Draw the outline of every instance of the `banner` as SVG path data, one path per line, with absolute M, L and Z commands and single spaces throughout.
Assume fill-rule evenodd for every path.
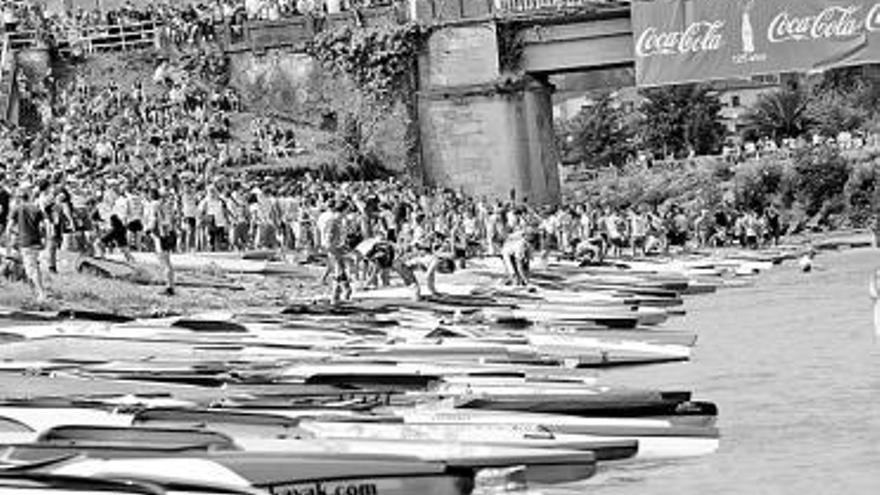
M 758 74 L 819 71 L 834 67 L 880 62 L 880 0 L 655 0 L 632 2 L 632 15 L 637 86 L 652 86 L 732 78 L 742 78 Z

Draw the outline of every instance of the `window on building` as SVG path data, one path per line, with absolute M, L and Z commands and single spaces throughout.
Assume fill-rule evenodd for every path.
M 759 84 L 770 85 L 778 85 L 780 81 L 780 78 L 778 74 L 767 74 L 763 75 L 757 75 L 752 77 L 752 81 Z
M 734 94 L 731 98 L 731 106 L 735 108 L 736 108 L 740 107 L 741 103 L 740 96 Z

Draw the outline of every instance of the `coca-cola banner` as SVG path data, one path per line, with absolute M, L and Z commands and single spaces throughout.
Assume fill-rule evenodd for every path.
M 638 86 L 652 86 L 784 72 L 809 72 L 838 66 L 880 62 L 880 0 L 655 0 L 632 2 L 632 18 L 635 48 L 636 78 Z

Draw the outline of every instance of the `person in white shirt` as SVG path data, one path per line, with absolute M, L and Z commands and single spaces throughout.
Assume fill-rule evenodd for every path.
M 195 195 L 191 186 L 187 185 L 180 199 L 180 205 L 183 218 L 183 237 L 181 245 L 183 251 L 189 252 L 197 249 L 196 235 L 197 229 L 198 206 Z
M 632 252 L 632 257 L 639 255 L 645 256 L 645 248 L 649 225 L 648 219 L 644 212 L 640 211 L 636 208 L 631 208 L 629 215 L 629 227 L 630 241 Z
M 208 245 L 211 251 L 215 251 L 219 250 L 224 239 L 228 224 L 228 214 L 226 204 L 219 195 L 215 185 L 209 185 L 206 197 L 198 205 L 199 216 L 204 219 L 204 224 L 207 231 L 208 241 Z
M 333 304 L 338 304 L 343 300 L 349 300 L 352 290 L 346 268 L 345 255 L 345 233 L 343 213 L 343 207 L 340 202 L 334 200 L 329 203 L 327 207 L 319 216 L 317 222 L 317 228 L 321 246 L 327 255 L 327 264 L 328 270 L 333 276 L 333 285 L 331 300 Z

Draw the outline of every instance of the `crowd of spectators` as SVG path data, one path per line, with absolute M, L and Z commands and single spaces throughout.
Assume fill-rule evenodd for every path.
M 50 271 L 55 269 L 58 250 L 97 255 L 119 250 L 128 256 L 131 250 L 151 251 L 161 247 L 164 252 L 279 250 L 313 256 L 327 252 L 327 236 L 334 235 L 334 250 L 353 252 L 361 243 L 378 237 L 402 257 L 452 251 L 460 256 L 503 255 L 510 244 L 520 245 L 527 239 L 534 249 L 590 263 L 601 262 L 605 256 L 642 256 L 698 247 L 741 246 L 749 249 L 777 242 L 784 231 L 777 211 L 750 212 L 717 205 L 707 208 L 634 205 L 627 209 L 604 208 L 586 203 L 549 208 L 470 197 L 455 191 L 417 187 L 393 179 L 363 182 L 331 182 L 307 175 L 295 177 L 269 172 L 246 171 L 248 165 L 262 163 L 296 150 L 296 134 L 271 119 L 255 119 L 248 137 L 233 136 L 231 120 L 240 109 L 237 94 L 222 86 L 210 86 L 165 63 L 148 90 L 142 82 L 124 88 L 112 83 L 94 87 L 79 79 L 61 89 L 44 109 L 43 126 L 34 133 L 12 128 L 0 131 L 0 154 L 6 166 L 0 190 L 0 225 L 21 224 L 22 204 L 33 205 L 46 219 L 45 243 L 40 245 Z M 328 231 L 327 218 L 335 218 L 333 234 Z M 8 247 L 16 245 L 16 239 L 6 239 Z
M 835 136 L 825 136 L 818 134 L 797 138 L 788 138 L 777 141 L 766 137 L 755 140 L 745 141 L 740 143 L 734 142 L 727 143 L 722 150 L 722 155 L 730 160 L 736 161 L 746 159 L 759 158 L 765 156 L 787 155 L 797 150 L 817 146 L 831 146 L 843 150 L 852 150 L 866 148 L 876 148 L 880 143 L 878 135 L 862 132 L 856 132 L 842 131 Z
M 49 92 L 50 81 L 20 80 L 19 88 L 25 98 L 39 103 L 40 126 L 35 132 L 16 128 L 0 128 L 0 157 L 5 165 L 0 186 L 0 226 L 21 225 L 23 219 L 10 216 L 11 211 L 42 215 L 46 220 L 45 241 L 38 246 L 46 254 L 48 270 L 55 270 L 58 250 L 97 255 L 110 251 L 157 250 L 176 252 L 276 249 L 315 255 L 327 251 L 328 235 L 334 236 L 333 249 L 352 250 L 368 239 L 380 238 L 402 256 L 441 251 L 467 256 L 503 254 L 510 244 L 522 245 L 525 238 L 534 248 L 595 264 L 607 256 L 663 254 L 676 249 L 733 245 L 752 247 L 778 242 L 782 232 L 778 211 L 746 212 L 720 206 L 698 209 L 667 205 L 660 208 L 637 205 L 622 210 L 581 203 L 553 209 L 470 197 L 455 191 L 417 187 L 393 179 L 367 182 L 329 182 L 309 175 L 294 177 L 268 172 L 245 172 L 246 168 L 300 152 L 294 131 L 268 118 L 253 118 L 249 136 L 234 135 L 233 120 L 241 108 L 239 95 L 223 84 L 209 84 L 201 75 L 222 71 L 221 60 L 205 50 L 181 68 L 166 62 L 157 69 L 153 80 L 126 87 L 113 83 L 87 84 L 82 78 Z M 316 3 L 277 1 L 259 3 L 222 0 L 200 5 L 153 3 L 141 10 L 128 4 L 112 12 L 75 12 L 67 16 L 48 16 L 26 2 L 4 2 L 3 7 L 5 30 L 54 28 L 57 32 L 156 21 L 169 28 L 174 42 L 197 44 L 216 35 L 218 24 L 230 25 L 230 19 L 294 14 L 315 8 Z M 328 231 L 328 218 L 333 216 L 335 228 Z M 6 238 L 7 246 L 16 246 L 16 239 Z

